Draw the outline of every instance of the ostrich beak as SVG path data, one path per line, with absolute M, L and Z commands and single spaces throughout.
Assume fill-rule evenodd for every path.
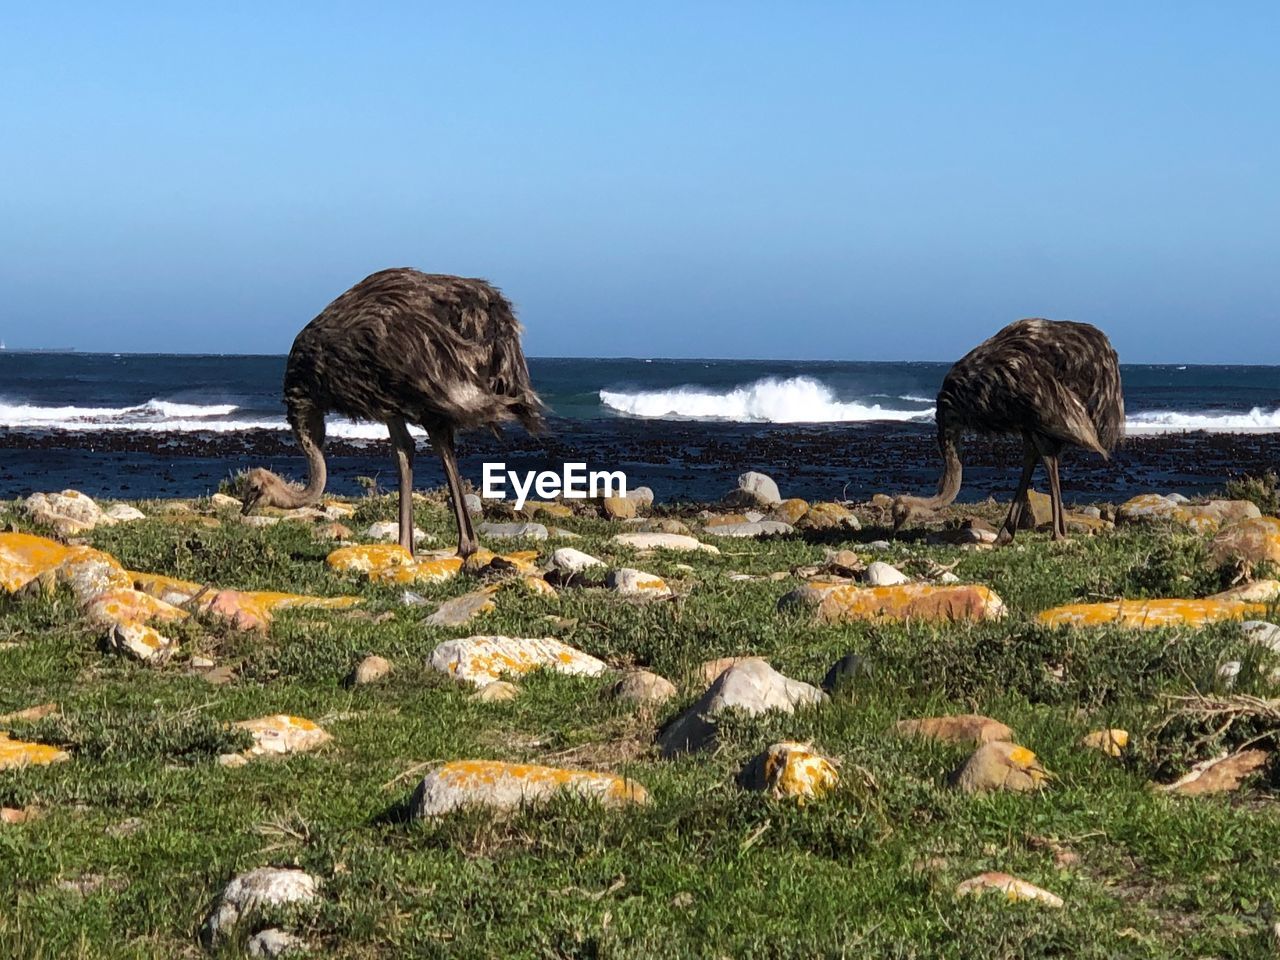
M 262 495 L 259 491 L 245 496 L 242 504 L 241 515 L 244 516 L 249 514 L 260 499 Z

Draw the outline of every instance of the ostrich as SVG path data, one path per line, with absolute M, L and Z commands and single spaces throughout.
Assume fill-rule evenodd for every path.
M 1107 337 L 1092 325 L 1077 322 L 1025 319 L 1013 322 L 959 360 L 946 375 L 938 395 L 935 415 L 944 468 L 935 497 L 899 496 L 893 504 L 894 530 L 914 517 L 930 513 L 955 501 L 961 486 L 960 436 L 964 430 L 994 434 L 1021 434 L 1024 446 L 1023 468 L 1018 489 L 998 539 L 1003 544 L 1012 540 L 1021 520 L 1024 498 L 1038 459 L 1043 462 L 1050 486 L 1054 540 L 1065 539 L 1066 531 L 1058 468 L 1060 451 L 1070 443 L 1108 457 L 1123 435 L 1124 413 L 1118 358 Z
M 308 483 L 300 489 L 261 467 L 248 472 L 243 483 L 243 513 L 260 504 L 292 508 L 318 503 L 326 485 L 325 414 L 332 410 L 352 419 L 385 423 L 396 454 L 399 477 L 399 537 L 401 545 L 413 553 L 412 475 L 415 445 L 406 425 L 412 423 L 425 428 L 445 470 L 458 532 L 458 556 L 474 554 L 478 545 L 464 501 L 454 450 L 455 432 L 486 426 L 499 433 L 498 423 L 516 420 L 532 433 L 542 428 L 542 404 L 531 385 L 519 337 L 521 328 L 507 299 L 486 281 L 394 268 L 372 274 L 335 299 L 297 335 L 288 358 L 283 386 L 287 417 L 309 465 Z

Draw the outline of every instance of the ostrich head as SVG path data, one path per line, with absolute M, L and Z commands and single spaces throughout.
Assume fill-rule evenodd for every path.
M 293 491 L 284 480 L 272 472 L 263 468 L 254 468 L 246 473 L 241 480 L 241 488 L 242 514 L 247 515 L 257 505 L 285 507 L 291 503 Z

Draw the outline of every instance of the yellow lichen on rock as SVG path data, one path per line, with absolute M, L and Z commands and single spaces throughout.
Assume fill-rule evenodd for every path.
M 269 591 L 246 591 L 223 590 L 216 593 L 202 609 L 207 612 L 227 620 L 241 630 L 264 629 L 269 625 L 274 613 L 279 610 L 296 608 L 347 609 L 363 602 L 362 598 L 350 596 L 320 597 Z
M 1054 627 L 1066 626 L 1083 627 L 1113 625 L 1143 629 L 1154 629 L 1173 626 L 1200 626 L 1225 620 L 1237 620 L 1264 614 L 1267 608 L 1261 604 L 1210 598 L 1201 600 L 1179 599 L 1123 600 L 1103 603 L 1063 605 L 1042 612 L 1036 617 L 1039 623 Z
M 7 733 L 0 731 L 0 770 L 19 768 L 35 765 L 44 765 L 69 760 L 69 755 L 64 751 L 47 745 L 10 739 Z
M 0 533 L 0 586 L 7 592 L 15 592 L 43 573 L 53 571 L 67 558 L 71 548 L 48 538 L 22 533 Z
M 143 623 L 154 621 L 168 622 L 186 619 L 189 615 L 186 611 L 141 591 L 121 588 L 107 591 L 93 598 L 85 609 L 86 616 L 92 621 L 103 626 L 128 621 Z
M 544 668 L 571 675 L 599 676 L 607 668 L 603 662 L 577 649 L 552 638 L 521 638 L 487 635 L 478 635 L 439 643 L 433 652 L 430 661 L 431 667 L 458 680 L 482 686 L 495 682 L 505 675 L 522 675 L 537 669 Z
M 1117 728 L 1093 731 L 1081 739 L 1081 745 L 1093 749 L 1099 750 L 1112 757 L 1119 757 L 1129 742 L 1129 735 L 1127 731 Z
M 282 714 L 265 716 L 232 724 L 234 728 L 248 731 L 253 737 L 254 743 L 239 756 L 249 758 L 272 755 L 276 756 L 309 751 L 329 742 L 332 738 L 321 726 L 306 718 Z
M 1004 615 L 1005 607 L 1000 597 L 987 587 L 979 585 L 943 585 L 908 583 L 877 587 L 811 582 L 784 596 L 779 604 L 780 608 L 799 606 L 811 608 L 819 621 L 830 623 L 887 620 L 899 621 L 922 620 L 930 622 L 981 621 L 998 619 Z
M 966 792 L 982 792 L 992 790 L 1006 790 L 1021 792 L 1037 790 L 1045 786 L 1051 775 L 1038 761 L 1035 753 L 1025 747 L 1005 741 L 990 741 L 979 747 L 951 777 L 952 785 Z
M 1249 603 L 1269 604 L 1280 601 L 1280 581 L 1268 579 L 1246 583 L 1212 595 L 1207 599 L 1223 601 L 1239 601 Z
M 785 741 L 771 745 L 762 758 L 763 787 L 776 798 L 792 798 L 802 805 L 808 801 L 822 796 L 836 787 L 839 778 L 834 763 L 814 751 L 811 744 L 791 741 Z
M 977 895 L 992 891 L 1001 892 L 1010 902 L 1027 901 L 1039 902 L 1054 908 L 1062 908 L 1065 902 L 1055 894 L 1003 872 L 987 872 L 968 879 L 957 885 L 956 892 L 958 896 Z
M 462 558 L 454 556 L 424 559 L 408 565 L 391 565 L 371 572 L 368 577 L 372 582 L 397 585 L 433 583 L 453 579 L 462 571 L 464 562 Z
M 188 602 L 199 594 L 204 587 L 200 584 L 163 575 L 130 571 L 126 572 L 133 581 L 134 589 L 170 604 L 179 605 Z
M 329 553 L 325 561 L 331 569 L 340 572 L 355 572 L 372 574 L 392 568 L 413 566 L 415 562 L 412 554 L 400 544 L 374 544 L 341 547 Z
M 460 760 L 445 764 L 429 774 L 419 785 L 410 804 L 413 816 L 418 818 L 439 816 L 461 808 L 478 806 L 496 810 L 510 810 L 526 804 L 543 801 L 560 792 L 570 792 L 614 807 L 648 803 L 648 793 L 640 783 L 606 773 L 484 760 Z
M 1280 565 L 1280 517 L 1261 516 L 1243 520 L 1225 528 L 1213 539 L 1212 548 L 1214 554 L 1220 562 L 1243 562 L 1254 564 L 1265 562 Z

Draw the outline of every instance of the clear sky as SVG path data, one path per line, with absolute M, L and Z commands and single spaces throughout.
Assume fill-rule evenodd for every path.
M 0 11 L 0 337 L 11 344 L 119 351 L 286 352 L 296 331 L 343 289 L 375 269 L 397 265 L 490 278 L 517 303 L 530 355 L 952 359 L 1008 321 L 1029 314 L 1091 321 L 1108 330 L 1125 361 L 1280 362 L 1280 3 L 746 3 L 11 3 Z

